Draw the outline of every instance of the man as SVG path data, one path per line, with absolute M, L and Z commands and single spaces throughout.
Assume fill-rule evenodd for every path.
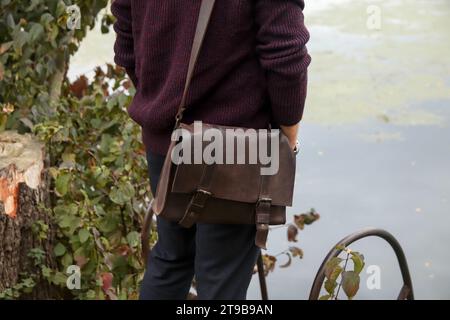
M 307 68 L 311 60 L 305 46 L 310 36 L 305 26 L 303 14 L 304 0 L 217 0 L 194 73 L 183 121 L 189 123 L 195 120 L 201 120 L 207 123 L 254 128 L 280 127 L 294 148 L 306 98 L 307 80 Z M 178 106 L 180 103 L 199 11 L 201 0 L 113 0 L 112 12 L 117 19 L 114 28 L 117 34 L 115 46 L 115 62 L 126 69 L 137 90 L 136 94 L 128 110 L 130 117 L 141 126 L 143 139 L 146 148 L 151 188 L 154 195 L 164 159 L 167 152 Z M 240 225 L 198 224 L 188 229 L 158 217 L 158 241 L 152 251 L 141 288 L 140 299 L 185 299 L 195 274 L 199 299 L 245 299 L 259 250 L 254 243 L 255 225 Z

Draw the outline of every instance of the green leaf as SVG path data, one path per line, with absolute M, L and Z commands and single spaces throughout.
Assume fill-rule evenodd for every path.
M 45 266 L 42 266 L 41 268 L 41 272 L 44 277 L 48 279 L 51 275 L 52 270 L 49 268 Z
M 319 300 L 330 300 L 331 296 L 332 295 L 326 294 L 328 295 L 322 295 L 320 298 L 319 296 Z
M 364 261 L 364 256 L 357 252 L 353 252 L 352 250 L 351 254 L 352 256 L 351 258 L 354 264 L 354 272 L 357 272 L 355 273 L 360 274 L 363 269 L 365 264 Z
M 76 250 L 75 251 L 73 254 L 74 258 L 76 261 L 81 259 L 82 258 L 86 258 L 86 254 L 83 246 L 80 247 Z
M 334 293 L 334 291 L 337 285 L 337 282 L 335 280 L 331 280 L 329 279 L 325 281 L 324 286 L 325 290 L 331 295 L 335 294 Z
M 59 196 L 63 196 L 67 194 L 69 186 L 70 178 L 71 180 L 71 175 L 68 173 L 60 173 L 57 178 L 55 183 L 56 187 L 56 191 Z
M 81 243 L 85 243 L 89 238 L 90 236 L 90 232 L 88 230 L 84 229 L 80 229 L 79 233 L 78 234 L 79 238 Z
M 47 12 L 48 13 L 45 13 L 41 16 L 40 23 L 45 26 L 48 26 L 54 19 L 54 18 L 51 14 Z
M 58 225 L 62 228 L 65 228 L 70 227 L 73 220 L 73 218 L 71 216 L 67 215 L 62 215 L 64 216 L 59 216 L 59 221 Z
M 66 6 L 64 2 L 60 0 L 61 1 L 58 1 L 55 14 L 56 16 L 60 16 L 64 14 L 65 14 L 66 10 Z
M 65 162 L 71 162 L 75 163 L 76 161 L 76 155 L 73 153 L 68 152 L 64 152 L 61 156 L 61 157 L 64 163 Z
M 294 215 L 294 222 L 300 230 L 303 230 L 305 225 L 309 225 L 313 223 L 319 219 L 320 215 L 312 208 L 309 212 L 298 215 Z
M 52 278 L 53 283 L 57 285 L 59 285 L 66 284 L 67 278 L 67 277 L 64 273 L 60 272 L 56 272 L 54 276 Z
M 119 205 L 124 205 L 124 204 L 126 200 L 120 189 L 121 188 L 113 187 L 109 194 L 109 199 L 110 197 L 111 201 Z
M 332 280 L 337 280 L 337 279 L 344 269 L 339 265 L 337 265 L 333 270 L 331 274 L 330 275 L 329 279 Z
M 33 24 L 29 32 L 30 38 L 31 41 L 33 42 L 40 38 L 43 33 L 44 35 L 44 29 L 42 25 L 38 23 L 33 23 Z
M 133 196 L 134 198 L 135 192 L 134 188 L 131 183 L 127 181 L 127 182 L 120 184 L 119 187 L 114 187 L 111 191 L 109 195 L 110 199 L 115 203 L 120 205 L 124 205 L 126 202 L 130 201 Z
M 115 215 L 111 213 L 107 213 L 100 221 L 99 226 L 100 231 L 107 233 L 113 232 L 113 231 L 117 229 L 119 222 L 119 218 Z
M 8 51 L 11 46 L 13 45 L 13 41 L 8 41 L 10 42 L 7 42 L 0 44 L 0 55 L 1 55 L 7 51 Z
M 133 248 L 138 246 L 140 242 L 140 235 L 138 232 L 134 231 L 133 231 L 129 233 L 128 234 L 126 238 L 129 245 Z
M 121 273 L 126 273 L 127 271 L 127 266 L 128 264 L 126 258 L 122 256 L 117 256 L 113 258 L 113 265 L 112 267 L 114 272 Z
M 309 212 L 304 214 L 303 213 L 304 219 L 304 224 L 309 225 L 320 219 L 320 215 L 316 212 L 314 208 L 311 208 Z
M 92 290 L 88 290 L 86 294 L 86 298 L 90 300 L 94 300 L 96 298 L 96 294 L 94 290 L 90 289 Z
M 331 279 L 331 277 L 337 267 L 342 261 L 342 259 L 338 257 L 333 257 L 326 263 L 325 270 L 325 275 L 327 279 Z
M 342 273 L 342 287 L 345 293 L 349 299 L 351 299 L 355 296 L 359 289 L 360 278 L 358 274 L 356 272 L 352 271 L 346 271 Z
M 15 23 L 13 15 L 10 12 L 6 17 L 6 23 L 9 28 L 13 28 L 15 27 Z
M 66 253 L 66 249 L 64 245 L 62 243 L 58 242 L 56 246 L 54 248 L 54 252 L 57 257 L 64 255 Z
M 19 28 L 12 33 L 13 41 L 13 45 L 15 50 L 20 54 L 22 53 L 22 47 L 29 41 L 30 37 L 29 33 L 25 31 L 21 31 Z
M 31 0 L 31 4 L 26 8 L 26 11 L 29 12 L 33 10 L 39 5 L 40 1 L 41 0 Z
M 66 268 L 71 265 L 73 264 L 73 259 L 71 254 L 67 253 L 66 253 L 61 260 L 61 262 L 65 268 Z
M 127 105 L 128 103 L 129 97 L 123 94 L 122 94 L 118 96 L 118 102 L 120 107 L 123 107 Z
M 114 98 L 110 98 L 107 103 L 106 106 L 106 108 L 109 110 L 107 111 L 111 111 L 113 107 L 117 104 L 117 100 Z

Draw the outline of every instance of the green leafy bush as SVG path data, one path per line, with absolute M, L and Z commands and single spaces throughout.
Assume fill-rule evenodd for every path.
M 81 290 L 73 290 L 69 293 L 81 299 L 92 299 L 117 298 L 128 299 L 136 298 L 138 285 L 142 277 L 143 265 L 140 255 L 140 226 L 150 200 L 150 192 L 144 146 L 142 145 L 140 128 L 130 119 L 126 111 L 134 92 L 130 81 L 126 79 L 123 69 L 107 65 L 106 72 L 97 67 L 94 80 L 90 84 L 84 76 L 71 85 L 64 86 L 60 104 L 55 115 L 35 126 L 35 133 L 44 140 L 49 147 L 52 158 L 50 173 L 54 181 L 55 201 L 52 213 L 58 227 L 58 241 L 54 248 L 54 253 L 58 258 L 59 270 L 49 270 L 43 267 L 43 271 L 54 284 L 66 287 L 66 270 L 68 266 L 75 264 L 81 267 Z
M 34 0 L 26 2 L 19 0 L 0 0 L 0 130 L 16 129 L 20 132 L 32 131 L 45 141 L 50 159 L 50 173 L 53 179 L 52 192 L 52 208 L 46 208 L 52 216 L 57 229 L 58 242 L 54 245 L 54 252 L 43 252 L 37 247 L 29 254 L 41 268 L 41 273 L 54 285 L 66 288 L 66 267 L 74 263 L 81 267 L 81 290 L 64 291 L 64 297 L 89 298 L 135 298 L 143 267 L 139 252 L 139 232 L 142 218 L 148 204 L 150 192 L 147 176 L 145 154 L 140 138 L 140 129 L 127 115 L 125 106 L 129 104 L 133 92 L 123 70 L 108 65 L 105 72 L 98 69 L 93 82 L 89 83 L 83 77 L 71 85 L 66 78 L 70 57 L 78 48 L 88 29 L 94 26 L 96 19 L 101 18 L 102 32 L 107 32 L 114 19 L 106 13 L 99 17 L 99 11 L 107 6 L 109 0 Z M 80 29 L 70 30 L 67 25 L 68 17 L 67 7 L 77 3 L 81 12 Z M 23 281 L 3 297 L 19 297 L 23 286 L 29 291 L 33 284 L 34 275 L 23 275 Z M 59 268 L 53 269 L 39 263 L 43 254 L 54 254 L 58 260 Z M 33 232 L 44 238 L 50 226 L 37 222 L 33 226 Z
M 64 0 L 34 0 L 30 1 L 16 0 L 0 0 L 0 130 L 9 129 L 17 129 L 22 132 L 29 130 L 34 123 L 38 123 L 54 113 L 59 103 L 60 90 L 66 74 L 70 57 L 77 49 L 87 30 L 93 27 L 100 10 L 106 7 L 108 0 L 88 0 L 84 1 Z M 70 30 L 67 25 L 68 16 L 67 7 L 76 3 L 80 9 L 80 18 L 81 28 Z M 109 15 L 105 14 L 102 19 L 106 23 L 112 23 Z M 106 32 L 108 28 L 102 28 Z

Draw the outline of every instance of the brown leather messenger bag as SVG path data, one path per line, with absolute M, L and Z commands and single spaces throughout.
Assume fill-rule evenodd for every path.
M 287 137 L 278 130 L 241 128 L 202 123 L 201 130 L 195 130 L 195 124 L 187 124 L 182 122 L 183 113 L 186 108 L 185 102 L 198 56 L 214 6 L 214 0 L 202 0 L 201 6 L 189 61 L 185 85 L 180 105 L 175 118 L 176 122 L 174 130 L 181 129 L 187 134 L 177 135 L 178 139 L 172 139 L 157 186 L 157 191 L 145 219 L 141 237 L 144 260 L 149 248 L 149 235 L 153 213 L 171 221 L 177 222 L 182 226 L 188 228 L 197 223 L 236 224 L 256 224 L 255 245 L 265 249 L 269 225 L 285 224 L 286 218 L 286 206 L 292 206 L 295 174 L 295 154 L 289 144 Z M 240 143 L 235 143 L 231 151 L 226 148 L 223 142 L 223 154 L 233 161 L 219 162 L 208 164 L 203 160 L 199 163 L 193 161 L 187 162 L 173 161 L 172 154 L 176 152 L 178 143 L 188 142 L 187 146 L 198 146 L 194 139 L 202 138 L 205 131 L 212 129 L 225 137 L 227 130 L 232 129 L 235 141 L 243 142 L 245 158 L 244 163 L 238 161 L 241 155 L 236 147 Z M 254 154 L 257 146 L 271 151 L 272 161 L 278 161 L 278 171 L 274 174 L 261 174 L 262 165 L 260 161 L 249 163 L 252 149 Z M 271 139 L 276 139 L 277 148 L 273 149 Z M 201 156 L 207 144 L 202 141 Z M 233 152 L 229 158 L 227 152 Z M 193 154 L 197 151 L 192 147 Z M 185 149 L 180 154 L 184 155 Z

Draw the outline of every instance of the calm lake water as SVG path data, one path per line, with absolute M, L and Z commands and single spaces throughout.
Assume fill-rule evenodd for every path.
M 313 207 L 322 215 L 320 220 L 300 233 L 298 245 L 306 252 L 303 260 L 294 260 L 292 266 L 286 269 L 277 268 L 267 279 L 270 299 L 306 299 L 316 272 L 329 249 L 345 235 L 367 227 L 383 228 L 394 234 L 402 245 L 408 260 L 417 299 L 450 299 L 450 249 L 450 127 L 450 1 L 446 0 L 349 0 L 309 0 L 304 14 L 312 36 L 309 47 L 313 60 L 310 70 L 309 94 L 301 130 L 302 150 L 299 155 L 294 207 L 289 209 L 290 215 L 301 213 Z M 368 238 L 350 247 L 365 254 L 366 265 L 378 265 L 381 271 L 381 289 L 369 290 L 366 285 L 367 275 L 363 271 L 359 299 L 394 299 L 403 285 L 395 256 L 389 246 L 380 239 Z M 112 59 L 113 34 L 102 35 L 95 29 L 90 34 L 73 60 L 69 74 L 72 78 Z M 290 245 L 286 240 L 285 228 L 271 231 L 268 252 L 275 255 Z M 250 299 L 260 299 L 257 277 L 254 277 L 248 295 Z M 377 26 L 376 13 L 380 13 L 380 25 Z

